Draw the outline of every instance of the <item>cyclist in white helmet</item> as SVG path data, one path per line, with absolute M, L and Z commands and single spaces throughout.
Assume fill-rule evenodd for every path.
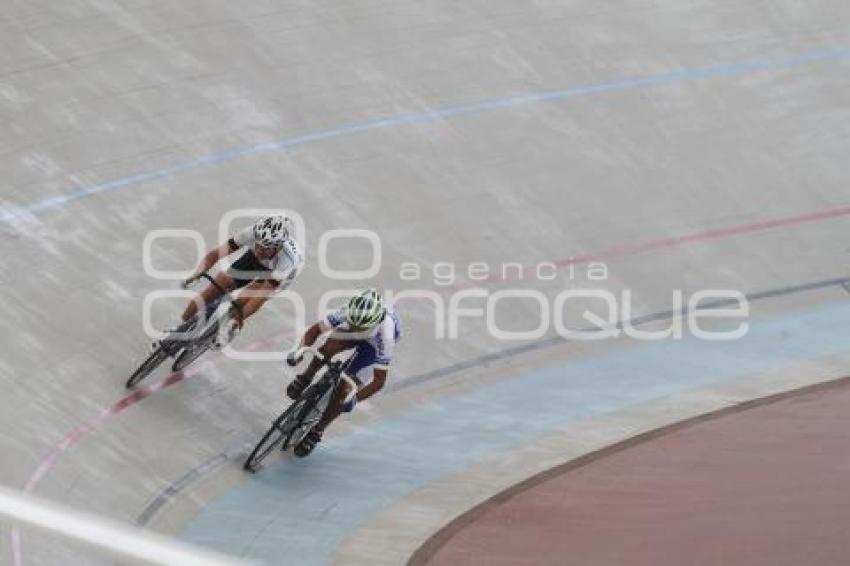
M 327 360 L 345 350 L 355 349 L 344 371 L 344 379 L 340 381 L 340 386 L 319 423 L 294 449 L 295 456 L 306 457 L 321 439 L 324 430 L 342 412 L 351 412 L 357 401 L 365 400 L 381 390 L 385 384 L 392 358 L 394 344 L 401 339 L 401 324 L 397 313 L 390 307 L 385 305 L 382 293 L 376 289 L 368 289 L 351 298 L 348 304 L 308 328 L 298 346 L 312 346 L 321 335 L 328 333 L 327 339 L 319 349 L 320 354 Z M 323 362 L 316 356 L 303 373 L 297 376 L 287 387 L 287 395 L 295 400 L 310 383 Z M 294 352 L 288 358 L 289 365 L 295 365 Z
M 221 296 L 221 289 L 228 291 L 244 288 L 253 292 L 241 294 L 236 300 L 239 309 L 233 309 L 231 318 L 221 328 L 215 342 L 217 348 L 223 347 L 239 332 L 245 320 L 257 312 L 274 292 L 284 290 L 294 281 L 304 264 L 303 255 L 293 237 L 292 221 L 288 217 L 278 215 L 264 218 L 232 235 L 227 241 L 206 254 L 192 275 L 181 284 L 186 289 L 222 259 L 240 250 L 242 254 L 225 270 L 214 275 L 216 285 L 210 284 L 189 303 L 181 317 L 184 322 L 196 314 L 200 305 L 208 304 Z

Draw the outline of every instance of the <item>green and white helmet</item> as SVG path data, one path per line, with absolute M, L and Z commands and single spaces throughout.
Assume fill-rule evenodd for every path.
M 385 309 L 383 296 L 380 290 L 372 288 L 361 292 L 350 299 L 347 308 L 346 316 L 349 324 L 353 327 L 367 329 L 375 326 L 382 321 L 385 315 Z

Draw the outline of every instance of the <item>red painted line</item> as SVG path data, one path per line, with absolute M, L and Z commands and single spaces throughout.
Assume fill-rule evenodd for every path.
M 722 239 L 779 228 L 843 217 L 850 215 L 850 207 L 842 207 L 787 217 L 771 219 L 749 224 L 704 231 L 634 244 L 615 245 L 596 252 L 566 258 L 552 262 L 559 269 L 590 262 L 608 260 L 658 250 L 675 248 L 689 243 Z M 189 372 L 173 374 L 155 384 L 138 390 L 107 407 L 72 431 L 44 457 L 27 482 L 24 491 L 31 494 L 54 465 L 60 455 L 97 430 L 106 420 L 132 406 L 156 392 L 200 374 L 203 369 L 216 364 L 212 361 L 207 361 Z M 498 279 L 495 275 L 479 281 L 469 282 L 439 288 L 439 292 L 451 292 L 485 283 L 492 283 L 510 280 L 499 275 Z M 20 541 L 19 531 L 16 526 L 12 532 L 12 547 L 16 566 L 21 566 Z M 249 349 L 258 345 L 265 345 L 289 333 L 285 331 L 248 345 Z M 537 266 L 525 267 L 522 275 L 533 273 Z

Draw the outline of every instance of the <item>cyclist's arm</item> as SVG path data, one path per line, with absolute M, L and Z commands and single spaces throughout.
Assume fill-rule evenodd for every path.
M 332 330 L 341 323 L 344 317 L 344 309 L 341 309 L 312 324 L 303 334 L 295 351 L 290 354 L 294 356 L 294 352 L 303 347 L 313 346 L 320 336 Z M 290 362 L 290 365 L 295 365 L 295 362 Z
M 382 389 L 385 385 L 388 373 L 388 369 L 376 368 L 373 371 L 373 378 L 371 382 L 359 389 L 356 395 L 358 402 L 367 399 Z
M 271 276 L 275 283 L 276 290 L 281 291 L 287 289 L 295 280 L 300 273 L 304 266 L 304 258 L 293 241 L 287 241 L 284 248 L 280 253 L 285 253 L 287 260 L 284 267 L 273 270 Z
M 208 271 L 222 258 L 236 251 L 239 247 L 232 237 L 227 242 L 211 250 L 204 256 L 193 274 L 186 281 L 192 281 L 196 279 L 203 273 Z
M 303 335 L 298 348 L 305 346 L 312 346 L 316 341 L 324 332 L 321 322 L 316 322 L 307 329 Z

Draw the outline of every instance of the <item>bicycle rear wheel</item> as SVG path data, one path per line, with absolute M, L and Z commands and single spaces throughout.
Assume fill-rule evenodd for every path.
M 134 387 L 152 372 L 168 357 L 168 353 L 160 346 L 152 353 L 148 357 L 130 376 L 125 385 L 129 389 Z

